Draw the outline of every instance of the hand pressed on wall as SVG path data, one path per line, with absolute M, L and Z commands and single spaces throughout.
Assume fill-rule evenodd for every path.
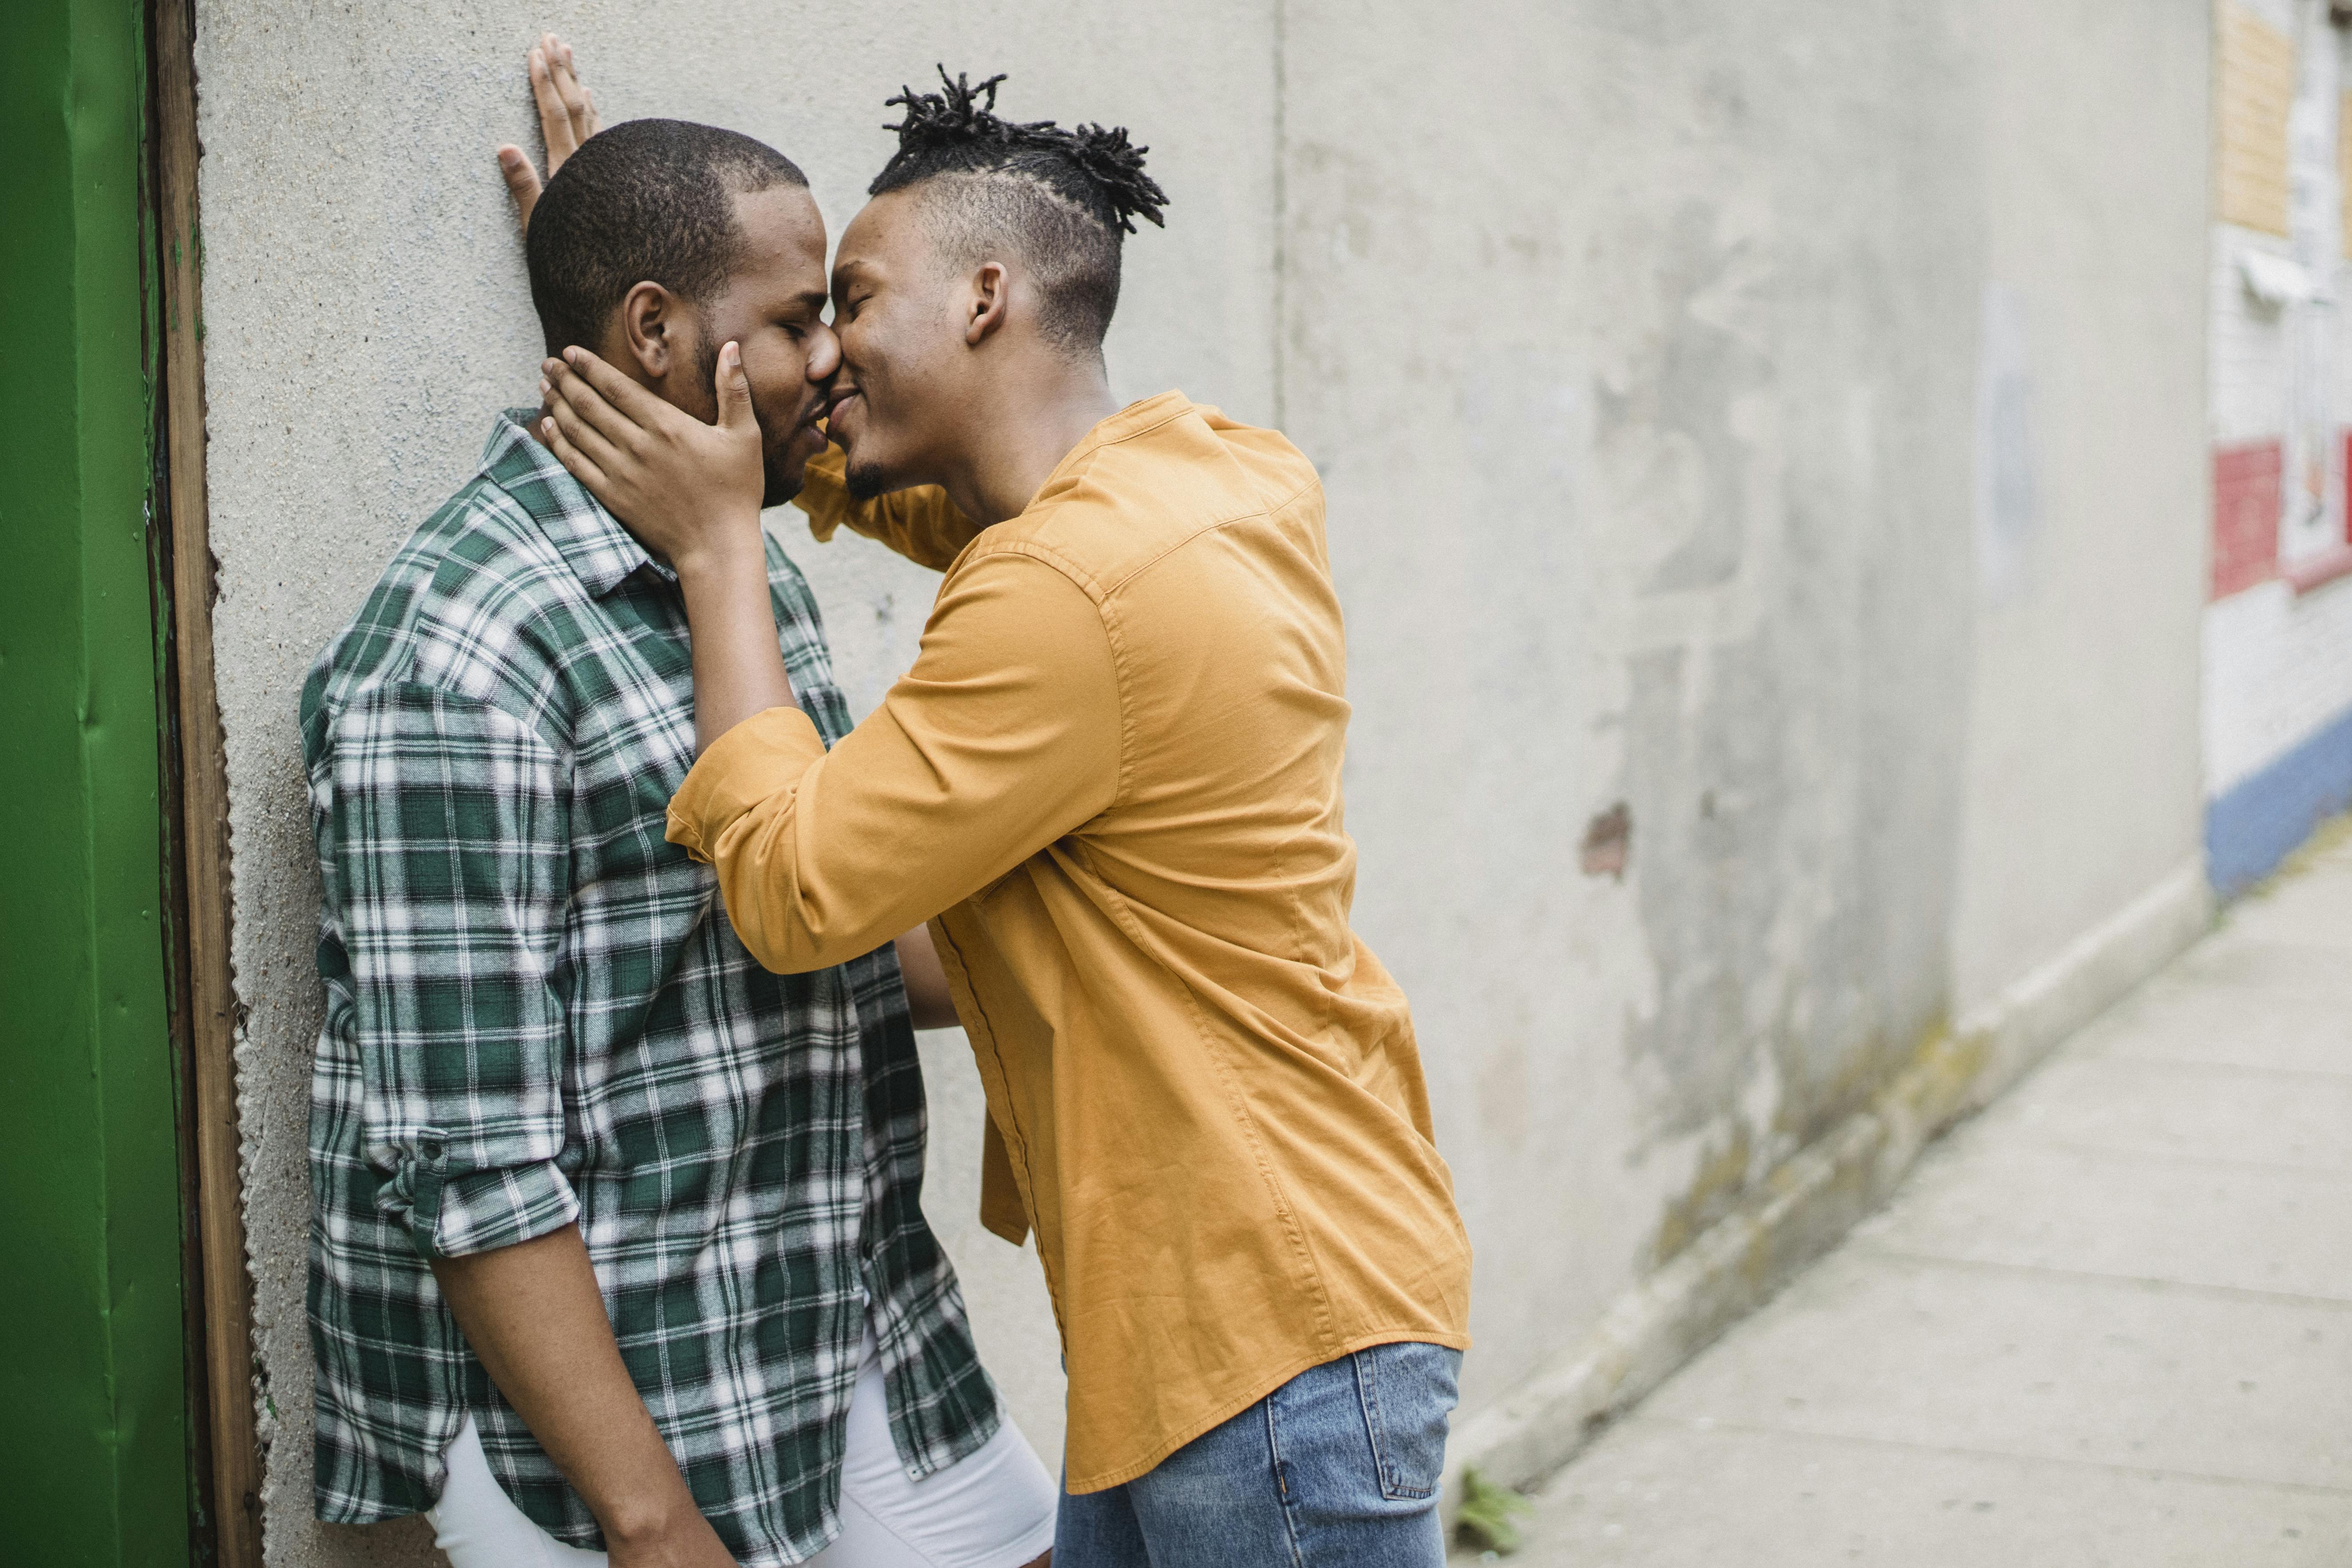
M 551 179 L 572 153 L 601 128 L 593 97 L 578 77 L 572 48 L 550 32 L 529 52 L 528 69 L 547 153 L 546 177 Z M 520 146 L 506 143 L 496 150 L 500 171 L 517 207 L 518 222 L 526 232 L 544 181 Z

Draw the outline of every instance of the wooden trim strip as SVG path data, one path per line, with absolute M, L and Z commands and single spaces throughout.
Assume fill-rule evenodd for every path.
M 243 1223 L 234 1051 L 237 1012 L 231 969 L 228 799 L 211 635 L 215 582 L 206 510 L 205 410 L 193 0 L 153 0 L 158 236 L 163 290 L 163 395 L 179 731 L 188 959 L 192 1112 L 202 1279 L 189 1284 L 201 1291 L 208 1429 L 218 1568 L 261 1568 L 260 1458 L 254 1409 L 251 1299 Z

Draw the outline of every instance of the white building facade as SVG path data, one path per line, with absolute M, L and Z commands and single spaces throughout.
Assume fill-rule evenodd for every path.
M 2352 8 L 2336 0 L 2219 0 L 2217 15 L 2216 216 L 2213 232 L 2210 424 L 2213 446 L 2213 568 L 2204 631 L 2208 859 L 2216 889 L 2231 894 L 2265 874 L 2325 816 L 2352 804 L 2352 509 L 2347 506 L 2352 438 L 2352 228 L 2344 195 L 2352 159 Z

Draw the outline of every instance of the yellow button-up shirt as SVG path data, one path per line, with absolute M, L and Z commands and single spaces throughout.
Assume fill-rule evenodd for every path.
M 1344 642 L 1315 468 L 1287 440 L 1167 393 L 1106 418 L 1063 460 L 1020 516 L 978 530 L 933 489 L 858 504 L 843 490 L 838 453 L 813 464 L 802 503 L 822 539 L 845 523 L 946 573 L 914 667 L 830 753 L 799 710 L 774 709 L 740 725 L 708 750 L 671 805 L 669 837 L 716 867 L 728 911 L 750 952 L 778 971 L 811 971 L 869 951 L 929 919 L 992 1112 L 982 1217 L 1010 1240 L 1035 1228 L 1069 1372 L 1067 1487 L 1081 1494 L 1128 1481 L 1303 1371 L 1370 1344 L 1413 1340 L 1465 1347 L 1470 1251 L 1435 1145 L 1407 1000 L 1349 922 L 1357 853 L 1343 826 Z

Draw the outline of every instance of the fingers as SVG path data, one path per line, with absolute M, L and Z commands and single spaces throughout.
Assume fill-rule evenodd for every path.
M 540 426 L 551 447 L 572 472 L 608 504 L 613 500 L 612 474 L 624 469 L 625 458 L 558 395 L 551 395 Z
M 583 432 L 591 432 L 617 453 L 641 456 L 662 414 L 690 421 L 688 416 L 654 399 L 597 361 L 608 382 L 621 382 L 608 399 L 574 367 L 554 360 L 542 365 L 551 412 L 572 416 Z M 582 436 L 573 438 L 613 472 L 620 473 L 625 466 L 598 453 Z M 572 352 L 593 358 L 584 349 Z M 623 390 L 639 396 L 633 398 L 624 395 Z
M 616 370 L 588 349 L 569 347 L 552 371 L 542 368 L 560 392 L 592 422 L 617 441 L 641 429 L 657 428 L 670 421 L 693 421 L 693 416 L 675 408 Z
M 715 376 L 715 390 L 719 416 L 718 423 L 721 428 L 738 428 L 757 424 L 747 377 L 742 366 L 740 346 L 731 341 L 722 346 Z
M 551 176 L 576 147 L 568 109 L 553 79 L 550 52 L 544 40 L 530 51 L 528 65 L 534 101 L 547 152 L 549 170 Z
M 540 46 L 532 51 L 534 93 L 549 150 L 550 174 L 596 130 L 596 118 L 591 98 L 579 79 L 572 48 L 551 33 L 544 36 Z
M 525 153 L 518 146 L 501 145 L 496 152 L 501 175 L 516 205 L 519 224 L 527 234 L 531 214 L 541 191 L 540 177 Z
M 607 475 L 571 443 L 553 416 L 540 421 L 540 434 L 568 471 L 596 497 L 609 506 L 612 502 L 612 488 Z
M 593 94 L 579 76 L 572 45 L 563 42 L 561 47 L 565 79 L 576 91 L 576 102 L 567 94 L 566 100 L 577 139 L 583 142 L 595 134 L 600 127 L 600 119 L 593 102 Z

